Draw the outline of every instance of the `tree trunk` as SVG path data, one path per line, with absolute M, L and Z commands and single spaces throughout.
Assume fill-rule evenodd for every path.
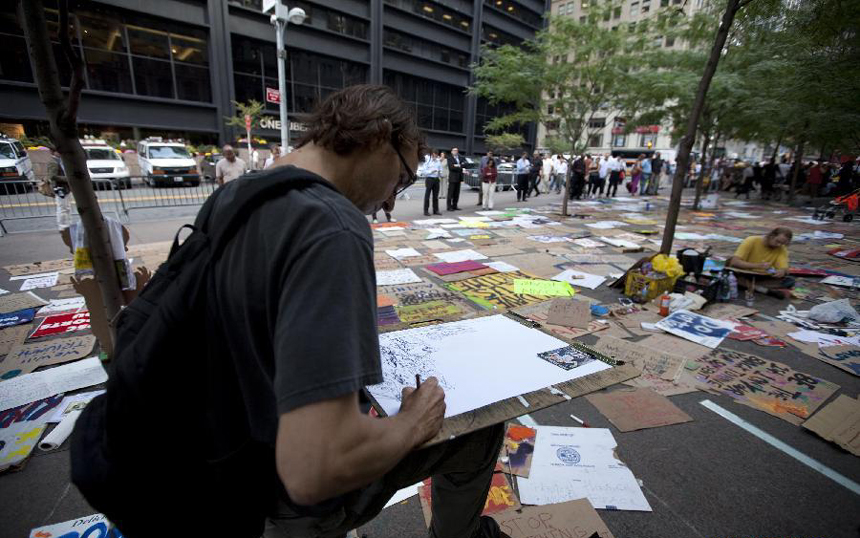
M 693 210 L 698 210 L 701 198 L 703 187 L 703 178 L 706 170 L 705 161 L 710 142 L 710 130 L 704 133 L 704 138 L 702 148 L 701 165 L 701 169 L 696 182 L 696 187 L 695 198 L 693 206 Z
M 61 61 L 70 61 L 73 71 L 67 101 L 63 94 L 59 79 L 57 66 L 46 25 L 42 0 L 22 0 L 19 4 L 19 17 L 23 25 L 27 41 L 32 69 L 42 103 L 45 107 L 50 125 L 50 136 L 61 157 L 72 193 L 85 231 L 96 280 L 100 290 L 107 320 L 112 321 L 124 303 L 120 284 L 112 253 L 109 233 L 96 198 L 86 164 L 86 157 L 79 140 L 76 117 L 83 83 L 83 63 L 75 54 L 70 44 L 67 28 L 68 12 L 67 1 L 60 2 L 61 15 L 60 36 L 66 58 Z M 114 346 L 109 341 L 110 350 Z
M 795 164 L 791 180 L 788 196 L 788 201 L 789 203 L 793 202 L 795 198 L 797 179 L 798 179 L 804 151 L 805 141 L 802 137 L 796 151 L 795 160 Z
M 719 62 L 721 54 L 736 13 L 740 6 L 740 0 L 729 0 L 708 59 L 704 72 L 700 81 L 685 131 L 685 135 L 682 139 L 676 161 L 676 169 L 673 181 L 671 198 L 661 248 L 662 253 L 668 255 L 671 251 L 675 229 L 680 210 L 683 187 L 683 179 L 689 165 L 689 159 L 696 132 L 709 87 Z
M 562 204 L 562 216 L 568 216 L 568 203 L 570 195 L 570 191 L 571 183 L 570 179 L 572 176 L 572 168 L 573 162 L 568 162 L 563 199 Z M 579 133 L 574 139 L 571 152 L 571 159 L 575 158 L 576 146 L 579 137 L 583 133 Z

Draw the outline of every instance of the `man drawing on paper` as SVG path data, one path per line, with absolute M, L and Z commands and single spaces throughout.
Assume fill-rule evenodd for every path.
M 429 535 L 442 538 L 500 536 L 497 524 L 481 516 L 503 435 L 501 424 L 427 449 L 417 449 L 441 430 L 446 398 L 435 378 L 423 379 L 420 388 L 405 387 L 399 415 L 376 419 L 361 410 L 363 387 L 382 382 L 376 311 L 376 293 L 372 233 L 364 215 L 394 208 L 396 195 L 414 183 L 416 169 L 424 150 L 423 137 L 408 106 L 385 86 L 355 85 L 331 95 L 306 120 L 307 129 L 296 150 L 280 158 L 279 166 L 261 174 L 288 174 L 297 178 L 316 176 L 328 182 L 294 189 L 257 207 L 214 265 L 213 281 L 221 330 L 228 352 L 223 358 L 239 376 L 221 379 L 228 397 L 212 413 L 224 420 L 225 446 L 249 443 L 271 448 L 271 469 L 278 474 L 264 537 L 338 537 L 375 517 L 397 490 L 433 476 L 433 517 Z M 224 204 L 246 183 L 239 181 L 225 185 Z

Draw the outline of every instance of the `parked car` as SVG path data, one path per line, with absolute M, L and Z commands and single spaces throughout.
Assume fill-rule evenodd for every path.
M 512 163 L 501 163 L 496 165 L 498 166 L 498 173 L 496 185 L 496 191 L 502 190 L 506 191 L 511 189 L 515 183 L 516 179 L 515 175 L 516 165 Z M 464 181 L 468 186 L 474 190 L 479 189 L 481 181 L 479 168 L 480 164 L 480 159 L 474 161 L 476 166 L 467 168 L 464 165 Z
M 130 189 L 132 184 L 128 167 L 117 152 L 103 141 L 99 140 L 86 139 L 80 141 L 87 157 L 87 167 L 89 171 L 91 180 L 95 188 L 102 187 L 109 188 L 114 187 L 118 189 L 124 188 Z
M 138 156 L 141 173 L 149 185 L 153 187 L 168 185 L 185 185 L 198 186 L 200 182 L 200 175 L 197 169 L 197 164 L 182 141 L 165 141 L 160 137 L 152 137 L 142 141 L 138 145 Z
M 35 184 L 35 177 L 32 164 L 28 155 L 22 144 L 15 139 L 0 135 L 0 183 L 1 187 L 0 194 L 11 194 L 19 192 L 26 192 L 32 190 Z

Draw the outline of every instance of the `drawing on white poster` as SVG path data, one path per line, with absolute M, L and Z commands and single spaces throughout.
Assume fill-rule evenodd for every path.
M 562 369 L 539 358 L 536 354 L 564 347 L 567 343 L 537 330 L 526 327 L 504 316 L 497 315 L 381 334 L 380 345 L 384 382 L 368 388 L 370 392 L 388 415 L 395 415 L 399 409 L 402 388 L 415 385 L 415 374 L 437 377 L 446 393 L 446 417 L 454 416 L 496 402 L 610 368 L 607 364 L 598 360 L 570 370 Z

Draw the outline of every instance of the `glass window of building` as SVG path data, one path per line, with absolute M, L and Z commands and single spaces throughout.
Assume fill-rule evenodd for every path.
M 637 2 L 632 2 L 630 5 L 630 15 L 631 17 L 635 17 L 639 15 L 639 3 Z
M 509 0 L 484 0 L 485 5 L 490 6 L 518 19 L 535 28 L 541 28 L 543 23 L 543 19 L 541 15 L 530 10 Z M 572 13 L 573 1 L 568 4 L 567 13 Z
M 450 85 L 393 71 L 386 70 L 383 77 L 384 83 L 390 87 L 405 101 L 414 107 L 416 111 L 419 127 L 433 130 L 459 133 L 463 133 L 463 119 L 465 100 L 465 88 Z
M 619 19 L 621 16 L 621 7 L 615 7 L 613 11 L 613 18 L 615 19 Z
M 136 26 L 129 25 L 127 28 L 132 53 L 136 55 L 164 59 L 170 59 L 170 54 L 169 42 L 167 32 Z
M 591 135 L 589 139 L 589 147 L 602 147 L 603 143 L 603 133 Z
M 24 82 L 33 82 L 26 42 L 22 30 L 18 25 L 15 10 L 3 10 L 0 14 L 0 46 L 4 52 L 0 57 L 0 79 Z
M 174 94 L 173 79 L 170 62 L 156 59 L 139 57 L 133 57 L 133 63 L 135 86 L 139 95 L 167 98 L 174 98 Z
M 641 11 L 644 15 L 644 13 L 648 13 L 650 10 L 650 0 L 642 0 Z
M 669 5 L 669 0 L 661 0 L 660 3 L 661 7 L 668 7 Z
M 384 31 L 383 40 L 385 46 L 393 48 L 415 55 L 463 68 L 468 68 L 469 59 L 469 55 L 461 51 L 457 51 L 431 41 L 417 38 L 410 35 L 386 28 Z
M 581 9 L 584 10 L 588 9 L 589 5 L 589 0 L 581 0 Z
M 133 90 L 131 79 L 131 70 L 127 55 L 94 49 L 85 49 L 85 61 L 89 88 L 94 90 L 132 94 Z
M 81 26 L 81 37 L 83 46 L 87 48 L 116 52 L 126 52 L 123 27 L 119 20 L 97 15 L 91 15 L 85 12 L 77 13 L 77 18 Z
M 652 148 L 656 143 L 657 139 L 657 135 L 652 133 L 642 134 L 641 133 L 639 141 L 639 146 L 645 148 Z
M 461 31 L 470 32 L 471 26 L 471 17 L 445 6 L 432 1 L 416 0 L 385 0 L 386 5 L 387 4 L 412 13 L 425 18 L 431 19 Z
M 613 136 L 613 140 L 612 147 L 626 147 L 626 142 L 627 134 L 616 134 Z

